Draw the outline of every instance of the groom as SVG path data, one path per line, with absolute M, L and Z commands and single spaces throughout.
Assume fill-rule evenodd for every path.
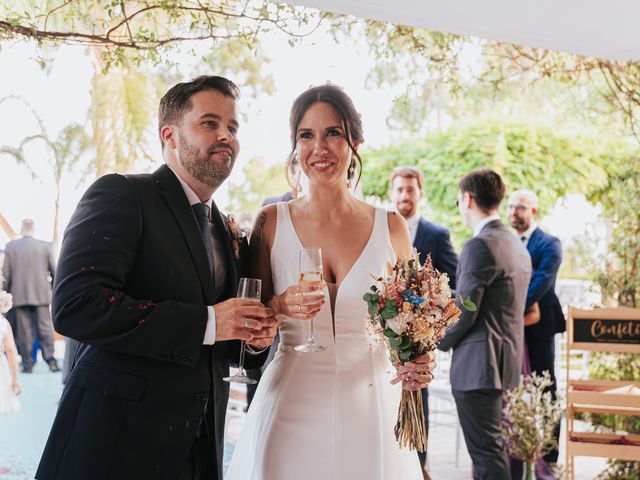
M 35 478 L 40 480 L 55 479 L 222 479 L 222 455 L 224 423 L 229 387 L 222 379 L 229 371 L 229 362 L 239 358 L 239 339 L 258 349 L 267 347 L 273 340 L 277 323 L 267 308 L 256 301 L 234 299 L 244 247 L 235 227 L 218 210 L 211 196 L 230 173 L 239 149 L 236 107 L 237 87 L 226 78 L 207 75 L 172 87 L 160 101 L 159 130 L 165 164 L 150 175 L 106 175 L 94 183 L 81 199 L 65 234 L 54 288 L 53 313 L 57 331 L 81 343 Z M 246 359 L 248 368 L 259 367 L 267 352 Z

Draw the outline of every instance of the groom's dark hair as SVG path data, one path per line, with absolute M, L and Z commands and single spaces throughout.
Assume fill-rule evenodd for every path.
M 474 199 L 479 208 L 485 213 L 498 208 L 505 194 L 505 186 L 499 174 L 492 170 L 487 168 L 482 168 L 473 171 L 464 176 L 460 181 L 458 186 L 461 193 L 469 193 Z
M 158 129 L 160 136 L 163 126 L 171 123 L 177 124 L 185 113 L 189 111 L 192 107 L 190 99 L 193 95 L 201 91 L 209 89 L 216 90 L 225 95 L 234 99 L 237 99 L 239 95 L 239 89 L 232 81 L 220 76 L 208 76 L 204 75 L 196 78 L 189 82 L 179 83 L 174 86 L 167 91 L 160 101 L 158 119 Z M 163 149 L 165 145 L 160 137 Z

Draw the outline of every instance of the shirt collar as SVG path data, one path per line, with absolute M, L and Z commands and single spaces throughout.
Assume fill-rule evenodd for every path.
M 476 226 L 473 233 L 473 236 L 476 237 L 487 224 L 493 221 L 501 219 L 500 218 L 499 214 L 495 214 L 486 217 L 479 222 Z
M 213 200 L 214 199 L 210 198 L 205 202 L 201 202 L 198 196 L 193 190 L 180 176 L 171 166 L 167 165 L 169 168 L 175 175 L 180 183 L 187 198 L 191 206 L 199 203 L 203 203 L 209 207 L 209 211 L 211 211 Z
M 518 235 L 520 239 L 525 238 L 525 240 L 523 240 L 524 244 L 526 245 L 530 239 L 533 233 L 538 227 L 537 223 L 534 220 L 526 231 Z

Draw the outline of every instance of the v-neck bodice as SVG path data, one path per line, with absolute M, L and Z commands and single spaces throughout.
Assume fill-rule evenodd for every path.
M 386 210 L 376 207 L 373 226 L 368 241 L 340 283 L 336 285 L 334 302 L 334 312 L 332 316 L 330 291 L 325 287 L 325 294 L 327 301 L 314 322 L 314 330 L 317 338 L 324 337 L 324 331 L 327 326 L 331 342 L 342 331 L 350 331 L 355 334 L 358 328 L 362 327 L 366 314 L 366 305 L 361 298 L 373 281 L 371 275 L 383 275 L 388 264 L 396 260 L 389 234 Z M 312 245 L 303 245 L 295 229 L 287 203 L 278 203 L 277 208 L 277 221 L 275 237 L 271 252 L 271 266 L 274 291 L 278 295 L 291 285 L 297 283 L 298 273 L 297 259 L 299 250 Z M 302 321 L 294 319 L 287 319 L 296 325 L 296 335 L 303 335 L 306 330 L 306 323 L 299 332 Z M 281 328 L 281 342 L 288 329 L 284 324 Z M 349 321 L 342 320 L 339 328 L 338 323 L 341 316 L 347 316 Z M 362 312 L 361 319 L 354 319 L 355 312 Z

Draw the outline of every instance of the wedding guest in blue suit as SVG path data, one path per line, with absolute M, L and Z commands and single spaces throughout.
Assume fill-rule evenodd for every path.
M 421 216 L 418 210 L 418 203 L 423 197 L 424 176 L 419 168 L 411 166 L 400 166 L 393 170 L 391 176 L 391 198 L 397 210 L 407 221 L 413 245 L 419 253 L 421 263 L 425 262 L 428 254 L 430 253 L 434 268 L 448 275 L 451 289 L 455 291 L 456 283 L 456 270 L 458 262 L 457 256 L 452 246 L 448 229 L 427 220 Z M 422 390 L 425 415 L 425 426 L 428 434 L 428 388 Z M 426 453 L 419 452 L 420 461 L 423 467 L 423 472 L 425 479 L 430 478 L 426 470 Z
M 556 389 L 554 366 L 555 356 L 555 334 L 566 331 L 566 321 L 558 298 L 555 292 L 556 279 L 562 260 L 562 247 L 559 239 L 541 230 L 535 220 L 538 204 L 537 194 L 529 190 L 517 190 L 510 195 L 508 206 L 508 218 L 511 225 L 527 249 L 531 257 L 533 273 L 527 292 L 526 309 L 528 313 L 539 310 L 539 316 L 535 315 L 531 324 L 525 320 L 525 338 L 532 372 L 541 373 L 548 370 L 554 382 L 549 389 L 555 399 Z M 557 447 L 544 457 L 551 472 L 558 470 L 555 465 L 558 458 Z M 540 472 L 537 465 L 536 470 L 536 478 L 555 478 L 555 474 Z M 555 433 L 558 441 L 560 430 L 559 424 Z

